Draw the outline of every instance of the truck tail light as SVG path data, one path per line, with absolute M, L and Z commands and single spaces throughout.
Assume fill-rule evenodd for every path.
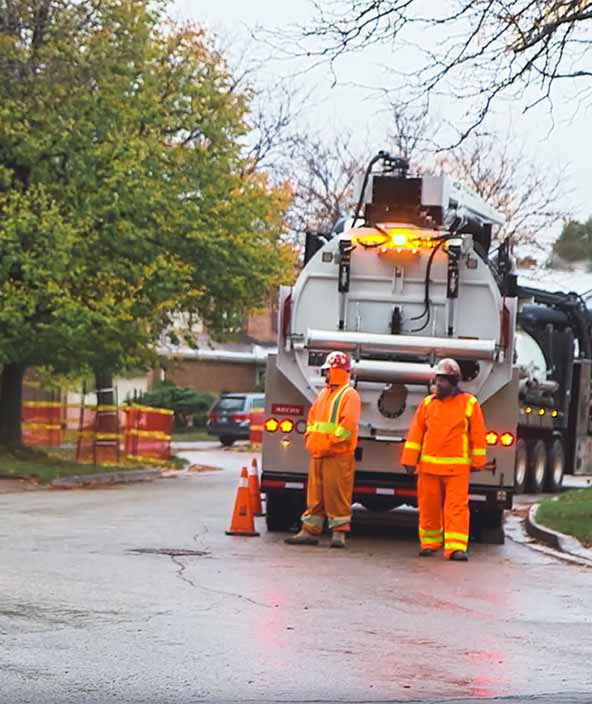
M 486 435 L 486 441 L 488 446 L 500 445 L 504 447 L 510 447 L 514 445 L 515 441 L 515 437 L 511 432 L 498 433 L 494 431 L 488 431 Z
M 279 427 L 281 432 L 285 434 L 292 432 L 294 429 L 294 422 L 289 419 L 285 419 L 280 422 Z
M 492 446 L 496 445 L 498 443 L 499 437 L 497 433 L 493 431 L 489 431 L 486 435 L 486 439 L 487 445 Z
M 273 433 L 277 431 L 280 425 L 276 418 L 268 418 L 264 423 L 264 427 L 267 432 Z

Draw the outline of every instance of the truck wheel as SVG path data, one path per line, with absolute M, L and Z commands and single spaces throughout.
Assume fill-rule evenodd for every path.
M 547 490 L 553 493 L 558 493 L 561 491 L 566 461 L 563 443 L 558 437 L 549 445 L 547 464 L 548 464 L 547 477 Z
M 219 439 L 220 443 L 225 447 L 230 447 L 234 444 L 235 440 L 235 439 L 229 436 L 220 436 Z
M 266 496 L 266 524 L 268 532 L 288 532 L 298 523 L 302 512 L 298 504 L 294 501 L 289 496 L 275 492 L 268 492 Z
M 528 488 L 531 493 L 538 494 L 543 492 L 546 483 L 547 467 L 547 449 L 544 441 L 540 439 L 531 443 L 529 447 L 528 458 Z
M 523 494 L 525 490 L 526 486 L 528 470 L 528 458 L 527 445 L 525 439 L 519 438 L 516 443 L 515 464 L 515 473 L 514 492 L 517 494 Z
M 471 517 L 472 524 L 471 531 L 475 536 L 478 543 L 487 544 L 501 545 L 505 543 L 505 535 L 503 525 L 504 511 L 502 509 L 485 512 L 480 512 Z

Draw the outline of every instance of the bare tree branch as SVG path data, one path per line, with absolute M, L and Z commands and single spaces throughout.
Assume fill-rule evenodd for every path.
M 471 102 L 474 110 L 468 110 L 467 124 L 459 129 L 460 142 L 478 129 L 499 99 L 521 97 L 528 89 L 528 110 L 545 101 L 551 106 L 553 88 L 561 81 L 589 81 L 592 75 L 592 0 L 443 0 L 439 3 L 427 3 L 420 0 L 325 0 L 316 4 L 316 14 L 311 24 L 290 35 L 292 42 L 290 50 L 293 55 L 323 57 L 331 62 L 332 70 L 337 72 L 337 61 L 344 53 L 361 51 L 374 45 L 388 45 L 392 50 L 415 44 L 419 56 L 417 65 L 401 81 L 407 93 L 423 103 L 437 90 Z
M 288 214 L 289 226 L 295 238 L 308 230 L 322 232 L 330 232 L 338 220 L 348 214 L 353 206 L 353 192 L 356 179 L 364 171 L 366 159 L 358 154 L 353 146 L 353 137 L 347 133 L 337 136 L 331 141 L 303 134 L 293 137 L 289 156 L 284 173 L 293 190 L 293 204 Z
M 529 157 L 525 149 L 509 138 L 501 139 L 494 135 L 474 134 L 455 149 L 439 157 L 436 163 L 438 168 L 470 186 L 492 206 L 501 211 L 506 216 L 506 223 L 498 234 L 499 239 L 511 237 L 519 255 L 522 246 L 527 244 L 542 248 L 549 244 L 550 232 L 557 224 L 565 220 L 570 214 L 558 205 L 568 193 L 566 168 L 541 164 Z

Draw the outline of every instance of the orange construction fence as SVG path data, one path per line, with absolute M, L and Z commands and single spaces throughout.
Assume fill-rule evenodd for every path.
M 27 445 L 40 445 L 59 448 L 62 444 L 76 443 L 76 461 L 100 464 L 115 464 L 124 456 L 142 461 L 168 460 L 171 455 L 171 438 L 174 416 L 173 411 L 134 404 L 125 406 L 109 405 L 90 406 L 38 401 L 40 402 L 22 402 L 22 421 L 23 443 Z
M 263 435 L 264 413 L 264 408 L 253 408 L 250 412 L 249 441 L 252 446 L 256 447 L 262 445 Z

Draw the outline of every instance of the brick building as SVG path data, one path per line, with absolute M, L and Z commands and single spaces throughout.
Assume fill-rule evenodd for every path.
M 245 322 L 243 330 L 236 341 L 226 344 L 213 343 L 209 338 L 205 329 L 196 330 L 197 350 L 183 345 L 176 346 L 161 344 L 159 350 L 162 360 L 162 368 L 152 374 L 151 385 L 157 378 L 170 380 L 180 387 L 186 387 L 197 391 L 218 394 L 224 392 L 247 392 L 263 389 L 265 368 L 268 354 L 276 350 L 277 330 L 277 308 L 271 304 L 268 309 L 249 316 Z

